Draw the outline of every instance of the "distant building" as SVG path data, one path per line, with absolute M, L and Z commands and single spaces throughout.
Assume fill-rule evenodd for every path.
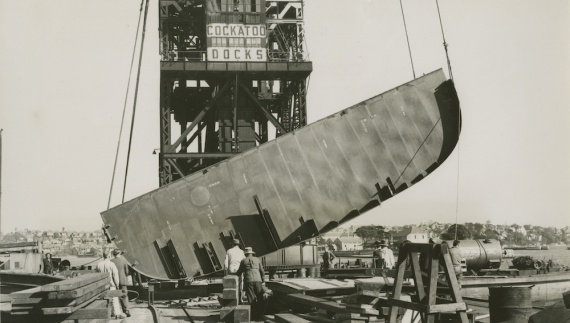
M 392 243 L 400 243 L 406 240 L 417 243 L 427 243 L 429 239 L 429 234 L 426 230 L 413 226 L 411 228 L 407 228 L 400 231 L 392 235 L 393 241 Z
M 363 242 L 362 238 L 355 236 L 348 237 L 344 236 L 341 236 L 334 240 L 333 243 L 335 246 L 335 250 L 362 250 L 363 248 Z

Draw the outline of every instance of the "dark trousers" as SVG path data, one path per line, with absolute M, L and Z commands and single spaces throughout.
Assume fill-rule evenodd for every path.
M 256 319 L 260 317 L 264 314 L 262 309 L 264 302 L 263 296 L 264 290 L 263 292 L 262 282 L 244 282 L 244 290 L 249 301 L 251 306 L 251 317 Z
M 123 311 L 125 313 L 129 311 L 129 301 L 127 293 L 127 286 L 119 284 L 119 286 L 118 290 L 122 290 L 123 291 L 123 295 L 120 297 L 119 298 L 120 304 Z

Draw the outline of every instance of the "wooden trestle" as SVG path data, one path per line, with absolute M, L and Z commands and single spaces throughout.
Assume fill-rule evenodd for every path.
M 388 305 L 390 306 L 389 317 L 389 323 L 395 323 L 398 313 L 398 308 L 401 307 L 419 312 L 422 318 L 422 322 L 426 322 L 433 323 L 437 314 L 445 312 L 455 312 L 462 323 L 468 323 L 468 318 L 466 312 L 467 308 L 459 292 L 459 286 L 454 271 L 447 244 L 431 244 L 405 243 L 402 247 L 399 254 L 393 292 L 393 298 L 388 300 Z M 436 304 L 436 296 L 440 261 L 444 271 L 446 280 L 450 283 L 452 303 Z M 415 289 L 417 297 L 411 302 L 401 300 L 404 275 L 408 262 L 408 258 L 415 282 Z M 425 257 L 425 262 L 420 264 L 420 254 Z M 427 271 L 427 279 L 421 276 L 426 276 L 425 271 Z M 428 284 L 424 287 L 424 280 Z

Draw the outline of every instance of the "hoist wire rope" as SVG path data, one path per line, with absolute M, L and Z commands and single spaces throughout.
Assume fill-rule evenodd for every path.
M 414 154 L 410 159 L 406 166 L 405 167 L 400 173 L 400 174 L 396 180 L 393 184 L 395 187 L 399 180 L 400 180 L 407 169 L 414 160 L 414 159 L 422 147 L 423 147 L 427 140 L 429 138 L 436 127 L 441 120 L 441 116 L 434 124 L 430 131 L 416 150 Z
M 146 26 L 147 18 L 148 14 L 149 0 L 146 0 L 144 13 L 143 26 L 141 37 L 141 41 L 137 74 L 136 84 L 134 93 L 133 108 L 129 139 L 129 143 L 128 147 L 126 165 L 124 180 L 123 190 L 122 195 L 122 203 L 124 203 L 128 173 L 129 164 L 130 158 L 130 154 L 132 145 L 132 141 L 136 111 L 136 107 L 138 95 L 138 91 L 140 80 L 140 73 L 143 54 Z
M 413 75 L 414 80 L 416 77 L 413 61 L 412 55 L 409 38 L 408 35 L 407 27 L 405 18 L 404 11 L 402 3 L 402 0 L 400 0 L 400 4 L 401 10 L 404 26 L 406 37 L 409 54 L 410 58 Z
M 457 179 L 455 189 L 455 240 L 457 240 L 457 223 L 459 215 L 459 141 L 457 144 Z
M 443 41 L 443 45 L 445 50 L 448 67 L 449 76 L 453 81 L 453 76 L 452 71 L 451 64 L 448 51 L 448 45 L 445 38 L 444 30 L 442 21 L 441 16 L 438 0 L 435 0 L 436 4 L 438 13 L 439 21 L 442 34 Z
M 107 208 L 109 210 L 111 201 L 116 171 L 119 153 L 120 146 L 126 111 L 127 103 L 130 87 L 132 72 L 135 56 L 136 50 L 136 46 L 138 41 L 138 37 L 142 15 L 144 0 L 141 0 L 139 12 L 139 16 L 137 24 L 137 29 L 136 31 L 134 44 L 132 54 L 128 80 L 127 85 L 121 122 L 114 163 L 112 176 L 109 194 Z
M 451 64 L 449 56 L 448 47 L 445 37 L 444 29 L 440 12 L 439 1 L 435 0 L 437 9 L 438 15 L 442 36 L 444 49 L 445 51 L 448 68 L 449 78 L 453 81 L 453 76 Z M 455 218 L 456 216 L 455 223 L 455 240 L 457 240 L 458 230 L 458 224 L 459 202 L 459 152 L 460 146 L 458 140 L 457 149 L 457 170 L 456 193 L 456 203 Z M 459 118 L 458 123 L 458 130 L 461 125 L 461 118 Z M 459 130 L 458 135 L 459 137 Z

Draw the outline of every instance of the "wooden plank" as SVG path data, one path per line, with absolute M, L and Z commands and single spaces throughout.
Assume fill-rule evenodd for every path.
M 465 303 L 451 303 L 447 304 L 442 304 L 432 305 L 428 307 L 428 314 L 434 313 L 451 312 L 466 311 L 467 308 Z
M 378 302 L 379 298 L 378 296 L 374 296 L 359 294 L 364 291 L 360 291 L 355 294 L 348 295 L 343 297 L 342 301 L 348 305 L 348 304 L 352 303 L 367 304 L 374 305 Z M 386 293 L 382 293 L 381 297 L 386 297 Z
M 55 299 L 75 299 L 89 293 L 94 290 L 100 289 L 101 286 L 105 286 L 110 284 L 110 278 L 106 276 L 106 278 L 84 286 L 71 290 L 51 292 L 48 293 L 47 298 L 52 300 Z
M 21 299 L 17 299 L 12 301 L 12 307 L 20 305 L 25 305 L 37 307 L 43 306 L 42 305 L 45 299 L 41 297 L 31 297 L 29 298 Z
M 336 321 L 332 319 L 330 319 L 316 315 L 307 314 L 297 313 L 296 315 L 300 317 L 308 320 L 312 322 L 332 323 L 336 323 Z
M 311 321 L 291 313 L 283 313 L 281 314 L 275 314 L 275 321 L 279 323 L 310 323 Z
M 347 308 L 347 311 L 351 313 L 365 314 L 368 315 L 379 315 L 379 311 L 375 309 L 359 308 Z
M 313 307 L 336 313 L 346 313 L 347 311 L 345 306 L 337 303 L 312 296 L 301 294 L 288 294 L 284 295 L 284 299 L 289 302 L 305 305 L 309 305 Z
M 365 320 L 371 318 L 371 315 L 362 314 L 356 313 L 340 313 L 342 314 L 338 314 L 334 317 L 340 320 L 360 319 Z M 376 316 L 378 315 L 377 313 Z
M 421 302 L 424 298 L 426 295 L 423 282 L 421 267 L 418 257 L 419 255 L 415 253 L 410 253 L 411 259 L 411 265 L 412 271 L 414 274 L 414 278 L 416 293 L 417 294 L 420 301 Z M 429 256 L 429 253 L 425 254 Z
M 111 284 L 106 284 L 95 289 L 77 298 L 73 299 L 64 299 L 48 300 L 45 307 L 61 307 L 78 306 L 82 304 L 96 296 L 101 296 L 104 292 L 108 290 Z
M 386 303 L 390 306 L 395 306 L 420 312 L 424 312 L 427 311 L 428 306 L 426 305 L 411 302 L 398 299 L 388 299 Z M 391 311 L 394 311 L 393 307 Z
M 124 293 L 124 291 L 122 290 L 107 290 L 102 296 L 101 294 L 101 298 L 106 299 L 111 299 L 115 297 L 121 297 Z
M 401 297 L 402 288 L 403 284 L 403 280 L 404 274 L 406 270 L 406 260 L 408 256 L 408 244 L 404 244 L 404 245 L 400 251 L 396 268 L 397 268 L 397 273 L 394 281 L 393 296 L 394 299 L 399 300 Z M 389 313 L 389 322 L 392 323 L 396 322 L 397 316 L 399 311 L 397 307 L 391 306 Z
M 373 309 L 373 305 L 369 304 L 350 303 L 349 303 L 344 305 L 347 307 L 346 308 L 350 311 L 350 309 Z
M 8 302 L 12 302 L 16 300 L 18 300 L 30 298 L 38 298 L 42 297 L 46 294 L 42 292 L 41 291 L 41 286 L 40 286 L 20 291 L 9 294 L 2 294 L 0 297 L 2 303 Z
M 42 308 L 42 311 L 44 315 L 51 315 L 66 314 L 70 314 L 74 312 L 78 309 L 85 306 L 85 305 L 89 305 L 92 301 L 96 300 L 99 296 L 99 294 L 97 294 L 82 304 L 75 306 L 56 307 L 46 308 Z M 108 300 L 104 300 L 105 303 Z
M 84 309 L 77 309 L 74 313 L 59 315 L 54 315 L 46 316 L 41 314 L 37 314 L 32 313 L 27 315 L 18 315 L 2 316 L 2 322 L 40 322 L 44 323 L 59 322 L 57 323 L 66 322 L 75 322 L 75 320 L 95 320 L 99 319 L 104 321 L 102 322 L 107 322 L 110 317 L 110 308 L 86 308 Z
M 107 273 L 90 273 L 83 275 L 57 282 L 41 286 L 41 291 L 45 292 L 60 291 L 68 291 L 91 284 L 92 283 L 105 279 L 110 279 L 109 274 Z

